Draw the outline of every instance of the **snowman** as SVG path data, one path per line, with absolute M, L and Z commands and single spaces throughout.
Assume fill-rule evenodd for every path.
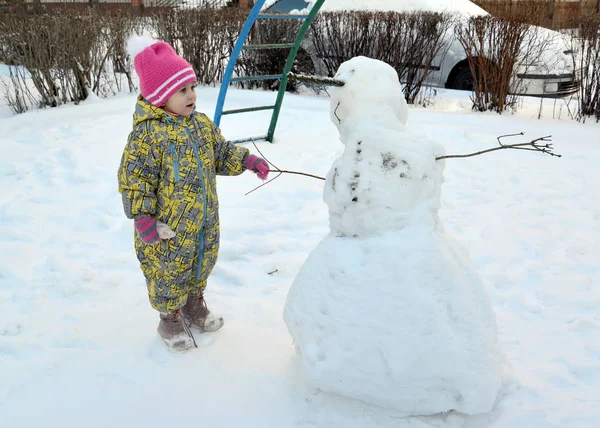
M 338 129 L 345 152 L 334 162 L 325 182 L 324 199 L 329 208 L 330 232 L 311 253 L 292 284 L 284 307 L 284 320 L 294 341 L 304 377 L 316 388 L 396 410 L 405 415 L 428 415 L 454 410 L 470 415 L 491 411 L 501 384 L 501 368 L 496 347 L 497 337 L 495 316 L 481 280 L 470 263 L 468 255 L 445 234 L 438 214 L 445 162 L 435 159 L 445 153 L 441 145 L 406 127 L 408 111 L 395 70 L 383 62 L 363 57 L 357 57 L 341 65 L 335 77 L 346 84 L 331 95 L 331 119 Z

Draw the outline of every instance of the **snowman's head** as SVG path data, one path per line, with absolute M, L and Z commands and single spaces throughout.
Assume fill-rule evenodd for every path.
M 408 118 L 408 109 L 396 71 L 389 65 L 381 61 L 359 56 L 343 63 L 339 68 L 334 79 L 344 82 L 344 86 L 335 88 L 331 100 L 330 116 L 332 121 L 342 133 L 342 128 L 350 126 L 359 126 L 361 120 L 371 120 L 375 117 L 388 122 L 393 126 L 399 123 L 405 125 Z

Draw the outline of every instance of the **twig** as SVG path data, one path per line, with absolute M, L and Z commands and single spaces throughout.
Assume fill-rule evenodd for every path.
M 289 72 L 287 75 L 288 80 L 301 82 L 307 84 L 326 86 L 334 86 L 341 87 L 345 85 L 345 82 L 332 78 L 326 77 L 309 75 L 299 74 Z
M 534 151 L 557 157 L 563 156 L 553 153 L 554 148 L 550 141 L 551 135 L 538 138 L 526 143 L 510 144 L 512 145 L 503 144 L 501 140 L 505 138 L 525 135 L 522 131 L 521 133 L 501 135 L 497 139 L 500 146 L 468 154 L 458 155 L 447 155 L 435 158 L 438 160 L 454 158 L 466 158 L 501 150 L 506 149 Z M 268 160 L 260 150 L 253 139 L 252 142 L 254 147 L 261 156 L 273 169 L 268 170 L 277 174 L 274 178 L 260 185 L 245 194 L 247 195 L 270 183 L 284 174 L 292 174 L 305 176 L 321 180 L 327 180 L 323 177 L 306 173 L 281 169 Z M 544 141 L 547 144 L 539 144 Z
M 273 172 L 278 173 L 274 178 L 256 187 L 244 195 L 248 195 L 253 192 L 270 183 L 281 176 L 281 175 L 285 173 L 305 176 L 322 180 L 325 180 L 325 178 L 318 176 L 301 172 L 285 170 L 282 170 L 275 165 L 269 160 L 267 159 L 257 146 L 255 142 L 252 140 L 253 145 L 257 151 L 266 162 L 275 169 L 269 169 L 269 172 Z
M 502 143 L 501 139 L 503 138 L 524 135 L 524 133 L 520 133 L 516 134 L 510 134 L 497 137 L 500 147 L 493 148 L 473 153 L 461 155 L 448 155 L 435 158 L 438 160 L 453 158 L 464 158 L 471 157 L 500 150 L 509 149 L 535 151 L 557 157 L 563 157 L 559 155 L 552 152 L 554 148 L 552 144 L 539 144 L 539 142 L 549 142 L 551 137 L 550 135 L 535 139 L 527 143 L 523 143 L 507 145 Z
M 341 123 L 342 125 L 342 122 L 338 115 L 337 116 L 337 111 L 340 106 L 341 103 L 339 101 L 334 111 L 334 114 L 337 119 L 340 125 Z
M 305 176 L 322 180 L 326 180 L 326 178 L 311 174 L 300 172 L 288 170 L 283 170 L 278 167 L 268 160 L 253 141 L 253 144 L 256 149 L 263 159 L 269 163 L 269 164 L 275 168 L 276 169 L 270 170 L 268 171 L 271 172 L 276 172 L 281 174 L 285 173 Z
M 501 141 L 502 138 L 504 138 L 518 136 L 522 136 L 525 134 L 522 132 L 514 134 L 512 134 L 500 135 L 502 136 L 497 137 L 497 140 L 500 146 L 504 146 Z
M 277 170 L 279 170 L 279 168 L 266 158 L 262 152 L 260 150 L 256 144 L 254 140 L 252 140 L 252 142 L 255 148 L 264 160 L 272 166 Z
M 300 175 L 309 177 L 321 180 L 326 180 L 326 178 L 319 176 L 306 173 L 293 171 L 287 170 L 281 170 L 277 169 L 279 170 L 270 170 L 270 172 L 275 172 L 291 174 Z
M 249 195 L 250 194 L 264 186 L 270 183 L 276 179 L 283 174 L 279 174 L 272 179 L 256 187 L 250 191 L 245 194 L 245 196 Z

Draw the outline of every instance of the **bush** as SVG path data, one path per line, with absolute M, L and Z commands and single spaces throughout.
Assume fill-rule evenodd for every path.
M 154 23 L 156 27 L 158 38 L 172 45 L 179 55 L 186 59 L 193 67 L 201 84 L 211 85 L 221 81 L 235 42 L 247 16 L 240 9 L 230 8 L 220 9 L 206 8 L 204 9 L 180 10 L 172 10 L 157 14 Z
M 243 51 L 236 67 L 236 74 L 242 76 L 280 75 L 284 69 L 291 49 L 273 49 L 249 50 Z M 286 20 L 271 19 L 256 22 L 250 36 L 249 44 L 255 45 L 266 44 L 290 44 L 294 42 L 302 24 L 300 20 Z M 301 48 L 292 67 L 292 72 L 314 74 L 314 69 L 310 56 Z M 279 88 L 280 79 L 241 82 L 237 85 L 244 88 L 257 88 L 275 90 Z M 294 92 L 298 89 L 298 82 L 288 81 L 287 91 Z
M 417 12 L 408 13 L 386 12 L 323 12 L 318 15 L 312 26 L 311 32 L 312 50 L 323 62 L 328 76 L 332 77 L 342 63 L 356 56 L 365 56 L 386 62 L 396 69 L 400 79 L 404 84 L 404 91 L 407 102 L 414 103 L 424 83 L 431 72 L 434 58 L 444 55 L 448 48 L 448 39 L 445 37 L 454 20 L 453 16 L 445 13 Z
M 104 97 L 126 89 L 135 91 L 131 60 L 125 53 L 125 41 L 132 32 L 149 33 L 171 44 L 180 55 L 188 60 L 196 71 L 200 84 L 213 85 L 221 81 L 236 40 L 247 15 L 236 8 L 184 10 L 169 10 L 136 18 L 122 11 L 114 15 L 97 8 L 52 10 L 33 10 L 0 18 L 0 53 L 13 64 L 6 96 L 14 111 L 21 112 L 34 105 L 54 107 L 69 102 L 81 102 L 91 93 Z M 312 74 L 316 72 L 312 59 L 314 53 L 323 59 L 329 74 L 333 75 L 341 63 L 355 56 L 364 55 L 385 61 L 397 69 L 408 102 L 414 102 L 431 70 L 432 60 L 448 48 L 445 36 L 452 22 L 450 15 L 430 13 L 389 13 L 347 12 L 343 13 L 321 13 L 309 34 L 309 51 L 299 50 L 293 72 Z M 235 74 L 253 76 L 281 74 L 290 49 L 244 50 L 235 69 Z M 292 43 L 302 23 L 297 20 L 264 20 L 256 23 L 249 38 L 251 44 Z M 274 89 L 280 84 L 278 80 L 242 82 L 239 87 Z M 298 82 L 289 82 L 288 90 L 295 90 Z
M 578 120 L 583 121 L 588 117 L 595 117 L 597 121 L 600 121 L 600 16 L 587 15 L 581 18 L 578 23 L 578 27 L 570 32 L 570 40 L 571 48 L 576 54 L 575 65 L 575 69 L 579 71 L 581 83 L 578 100 L 578 112 L 576 116 Z
M 171 44 L 180 55 L 188 60 L 196 72 L 201 84 L 214 84 L 221 80 L 235 42 L 246 17 L 244 13 L 236 9 L 224 9 L 174 10 L 143 17 L 136 17 L 122 10 L 116 14 L 95 8 L 75 9 L 66 8 L 61 10 L 33 12 L 7 15 L 0 20 L 0 53 L 10 66 L 9 84 L 5 84 L 5 97 L 14 112 L 20 113 L 34 106 L 43 107 L 53 107 L 70 102 L 77 103 L 87 98 L 91 91 L 102 98 L 124 90 L 125 84 L 130 93 L 135 90 L 131 58 L 127 56 L 125 45 L 128 37 L 135 32 L 151 33 Z
M 101 97 L 121 91 L 120 76 L 114 73 L 116 64 L 124 65 L 124 42 L 132 20 L 126 15 L 114 15 L 104 14 L 90 8 L 84 11 L 74 11 L 67 9 L 51 13 L 13 14 L 2 21 L 2 30 L 0 34 L 0 43 L 10 55 L 10 84 L 5 89 L 5 95 L 13 111 L 21 112 L 35 105 L 42 107 L 53 107 L 70 102 L 77 103 L 86 99 L 91 91 Z M 130 86 L 132 87 L 130 74 L 125 70 Z M 30 83 L 35 89 L 36 95 L 30 90 Z
M 466 53 L 473 81 L 473 93 L 471 97 L 474 110 L 483 111 L 491 110 L 501 113 L 510 107 L 516 107 L 518 95 L 527 88 L 516 86 L 514 75 L 518 64 L 534 64 L 540 57 L 543 51 L 550 41 L 544 37 L 537 27 L 533 27 L 518 19 L 512 20 L 489 16 L 472 17 L 456 26 L 456 36 Z

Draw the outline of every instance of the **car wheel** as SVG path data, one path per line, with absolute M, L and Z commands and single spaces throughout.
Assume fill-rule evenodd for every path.
M 311 57 L 306 50 L 300 49 L 297 54 L 292 68 L 293 72 L 311 75 L 314 75 L 316 71 Z
M 465 66 L 458 70 L 451 84 L 449 85 L 451 89 L 473 91 L 473 76 L 469 67 Z
M 304 49 L 300 49 L 297 54 L 291 70 L 294 73 L 298 74 L 315 75 L 315 67 L 311 58 L 309 54 Z M 294 81 L 288 81 L 287 92 L 297 92 L 300 86 L 298 82 Z

